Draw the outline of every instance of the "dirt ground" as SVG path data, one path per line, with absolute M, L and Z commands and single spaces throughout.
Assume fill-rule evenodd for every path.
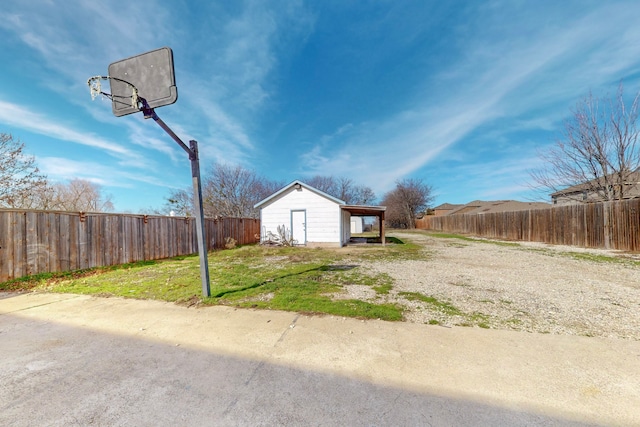
M 369 274 L 388 274 L 395 280 L 394 288 L 383 299 L 405 305 L 407 309 L 405 316 L 408 322 L 439 324 L 443 326 L 465 326 L 544 333 L 631 339 L 640 341 L 640 264 L 629 259 L 632 255 L 606 251 L 531 243 L 508 244 L 432 237 L 424 233 L 408 233 L 394 232 L 393 236 L 424 245 L 424 260 L 361 262 L 362 269 Z M 354 286 L 346 291 L 350 296 L 368 300 L 381 299 L 373 291 Z M 418 293 L 427 297 L 426 301 L 407 297 L 407 293 Z M 628 260 L 628 262 L 604 262 L 604 256 Z

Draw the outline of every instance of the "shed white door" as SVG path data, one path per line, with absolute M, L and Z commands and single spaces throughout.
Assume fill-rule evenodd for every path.
M 295 210 L 291 212 L 291 223 L 292 237 L 297 245 L 306 245 L 306 211 L 302 210 Z

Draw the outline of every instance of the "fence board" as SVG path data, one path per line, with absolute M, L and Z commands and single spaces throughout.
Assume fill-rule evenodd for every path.
M 13 249 L 14 253 L 13 277 L 21 277 L 27 274 L 26 249 L 26 213 L 17 213 L 13 216 L 14 220 L 11 224 L 14 230 L 13 237 Z
M 47 272 L 64 271 L 158 259 L 197 253 L 196 221 L 192 218 L 113 214 L 98 214 L 70 212 L 54 212 L 11 210 L 0 210 L 0 282 L 24 276 Z M 258 219 L 219 218 L 205 220 L 206 241 L 209 250 L 224 248 L 226 237 L 232 237 L 239 244 L 250 244 L 259 241 L 255 236 L 260 234 L 260 224 Z
M 7 215 L 0 218 L 0 253 L 6 253 L 6 263 L 0 264 L 0 281 L 13 274 L 13 266 L 14 262 L 13 257 L 14 257 L 13 250 L 14 245 L 13 236 L 10 232 L 13 219 L 13 215 Z
M 417 228 L 439 231 L 477 235 L 481 237 L 543 242 L 552 244 L 578 246 L 593 248 L 608 248 L 627 251 L 640 251 L 640 198 L 628 200 L 611 202 L 569 205 L 536 210 L 479 214 L 470 214 L 443 216 L 428 216 L 416 221 Z

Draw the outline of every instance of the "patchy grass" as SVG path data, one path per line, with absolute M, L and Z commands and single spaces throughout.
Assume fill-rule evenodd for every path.
M 370 286 L 378 294 L 387 294 L 393 286 L 393 280 L 387 274 L 373 275 L 364 274 L 353 261 L 351 251 L 311 248 L 271 248 L 253 245 L 209 253 L 209 264 L 211 297 L 201 299 L 201 286 L 198 256 L 192 256 L 81 271 L 33 276 L 0 284 L 2 290 L 32 290 L 161 300 L 187 304 L 226 305 L 272 309 L 311 313 L 320 313 L 359 318 L 372 318 L 395 321 L 402 320 L 403 308 L 395 304 L 369 302 L 357 300 L 332 299 L 330 295 L 340 291 L 345 286 L 354 284 Z M 358 253 L 368 256 L 400 258 L 404 256 L 411 257 L 414 252 L 412 245 L 407 245 L 400 249 L 375 247 Z
M 393 287 L 392 283 L 385 283 L 376 286 L 372 286 L 373 290 L 379 295 L 387 295 Z
M 468 315 L 467 316 L 468 321 L 473 325 L 474 324 L 481 328 L 485 329 L 489 329 L 490 328 L 489 324 L 490 318 L 490 316 L 483 313 L 477 312 L 475 312 Z
M 541 254 L 553 257 L 565 257 L 575 259 L 575 260 L 586 261 L 597 263 L 605 263 L 625 265 L 629 266 L 640 267 L 640 261 L 635 260 L 628 258 L 610 255 L 597 254 L 588 252 L 562 251 L 559 251 L 547 248 L 522 248 L 524 250 Z
M 347 249 L 357 260 L 386 261 L 411 260 L 424 260 L 430 258 L 431 252 L 425 249 L 424 246 L 411 242 L 406 242 L 394 237 L 387 237 L 385 246 L 380 245 L 370 246 L 365 245 L 361 246 L 352 246 Z
M 557 251 L 552 249 L 542 248 L 535 248 L 523 247 L 520 243 L 476 238 L 450 233 L 444 233 L 426 232 L 429 236 L 438 238 L 449 239 L 455 239 L 469 242 L 484 243 L 509 247 L 517 247 L 522 250 L 539 253 L 550 256 L 558 256 L 572 258 L 577 260 L 588 261 L 599 263 L 608 263 L 621 264 L 640 267 L 640 261 L 624 257 L 598 254 L 586 252 L 564 251 Z M 465 247 L 462 245 L 457 245 L 453 242 L 450 246 Z
M 409 300 L 415 300 L 420 301 L 427 304 L 431 307 L 445 314 L 450 315 L 464 315 L 459 309 L 447 302 L 440 301 L 434 297 L 415 292 L 400 292 L 399 295 Z
M 34 275 L 30 275 L 0 283 L 0 291 L 26 291 L 46 286 L 50 283 L 55 283 L 62 280 L 69 279 L 77 279 L 119 270 L 127 270 L 153 265 L 160 261 L 141 261 L 138 262 L 112 266 L 93 268 L 64 272 L 46 273 L 42 273 Z
M 515 242 L 510 242 L 497 240 L 493 240 L 481 238 L 475 238 L 457 234 L 447 233 L 441 233 L 427 232 L 428 235 L 432 237 L 447 239 L 455 239 L 470 242 L 492 244 L 492 245 L 512 247 L 520 247 L 521 245 Z
M 449 239 L 456 239 L 466 241 L 475 241 L 477 240 L 466 236 L 465 236 L 457 234 L 448 233 L 426 232 L 426 234 L 432 237 L 438 238 Z
M 466 313 L 451 304 L 447 302 L 441 301 L 434 297 L 414 292 L 400 292 L 399 295 L 409 300 L 420 301 L 427 304 L 431 308 L 447 316 L 453 317 L 454 315 L 458 320 L 457 326 L 471 327 L 476 326 L 485 329 L 490 329 L 491 316 L 480 312 Z M 433 325 L 437 325 L 441 324 L 441 321 L 436 319 L 431 319 L 426 323 Z

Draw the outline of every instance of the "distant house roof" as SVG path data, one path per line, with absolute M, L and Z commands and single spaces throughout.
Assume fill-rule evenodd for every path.
M 463 205 L 449 213 L 449 215 L 466 214 L 479 214 L 499 212 L 506 212 L 526 210 L 543 209 L 551 207 L 551 204 L 542 202 L 523 202 L 511 200 L 489 201 L 481 201 L 477 200 L 464 205 Z
M 435 210 L 452 210 L 462 206 L 464 205 L 456 204 L 445 203 L 433 208 Z
M 599 187 L 598 181 L 604 178 L 598 178 L 600 179 L 595 179 L 569 187 L 551 194 L 551 198 L 552 197 L 567 195 L 578 193 L 585 191 L 591 190 Z M 640 185 L 640 170 L 636 170 L 635 172 L 630 172 L 625 181 L 625 184 L 630 185 Z

